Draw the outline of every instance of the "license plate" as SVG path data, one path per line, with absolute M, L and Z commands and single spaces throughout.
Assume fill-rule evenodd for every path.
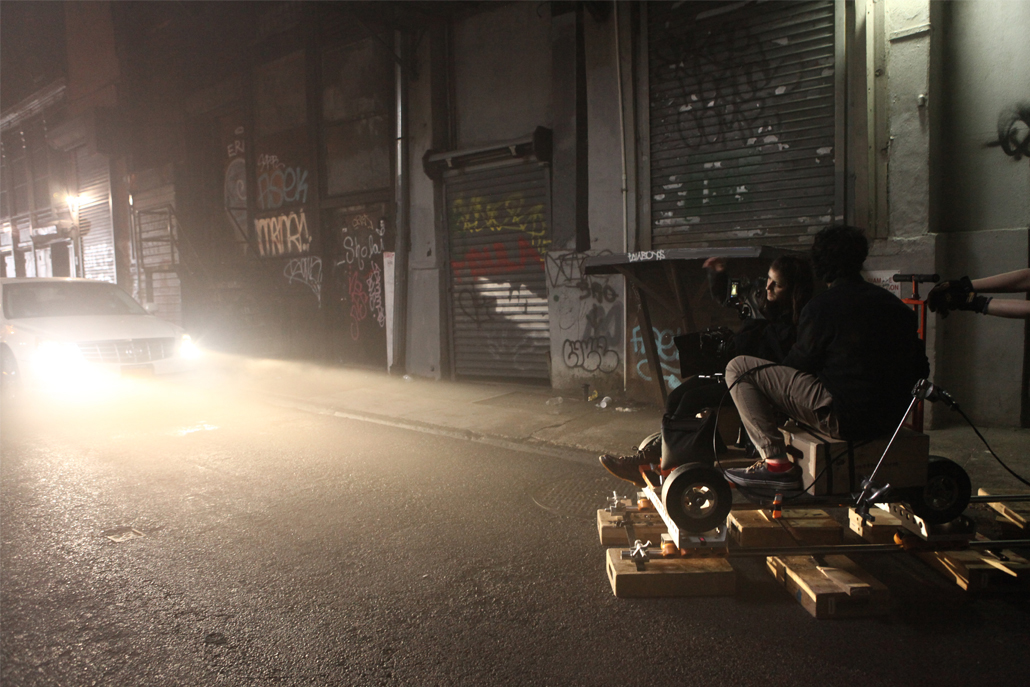
M 121 370 L 121 375 L 124 377 L 150 377 L 154 375 L 153 365 L 147 365 L 123 366 Z

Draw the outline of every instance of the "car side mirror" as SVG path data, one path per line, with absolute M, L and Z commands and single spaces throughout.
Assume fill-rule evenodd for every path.
M 144 309 L 148 314 L 153 315 L 159 310 L 158 305 L 152 302 L 144 304 Z

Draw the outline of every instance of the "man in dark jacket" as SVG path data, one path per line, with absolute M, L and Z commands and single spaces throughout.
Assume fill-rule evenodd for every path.
M 747 355 L 733 359 L 726 368 L 726 380 L 746 430 L 763 458 L 749 468 L 725 471 L 727 479 L 743 487 L 792 490 L 801 488 L 801 470 L 788 459 L 779 425 L 784 414 L 835 438 L 862 440 L 884 435 L 898 425 L 908 405 L 915 382 L 930 373 L 924 345 L 918 338 L 915 313 L 889 292 L 864 281 L 860 274 L 869 246 L 861 229 L 834 225 L 817 234 L 812 249 L 812 267 L 818 277 L 828 284 L 828 290 L 813 298 L 801 312 L 797 341 L 780 366 Z

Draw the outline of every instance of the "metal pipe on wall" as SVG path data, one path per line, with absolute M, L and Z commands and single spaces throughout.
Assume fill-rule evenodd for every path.
M 391 368 L 406 372 L 406 320 L 408 255 L 410 239 L 410 216 L 409 212 L 410 196 L 408 165 L 408 141 L 406 117 L 407 110 L 406 65 L 409 57 L 402 31 L 395 31 L 394 40 L 395 50 L 400 59 L 394 68 L 396 121 L 395 204 L 396 239 L 395 250 L 393 337 L 392 341 L 393 351 Z

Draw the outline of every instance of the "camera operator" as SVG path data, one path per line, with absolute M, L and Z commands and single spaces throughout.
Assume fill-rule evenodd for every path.
M 726 368 L 726 380 L 746 429 L 763 458 L 749 468 L 725 470 L 726 479 L 747 488 L 801 489 L 801 470 L 789 459 L 778 424 L 787 415 L 832 437 L 858 440 L 874 438 L 890 431 L 900 420 L 910 402 L 913 383 L 930 372 L 923 342 L 918 337 L 914 312 L 886 290 L 864 281 L 860 274 L 869 248 L 862 230 L 840 224 L 823 229 L 815 238 L 811 252 L 813 270 L 829 288 L 803 308 L 797 342 L 780 365 L 745 355 L 732 360 Z
M 1030 318 L 1030 301 L 1010 299 L 996 299 L 981 294 L 986 293 L 1022 293 L 1030 292 L 1030 269 L 1025 268 L 1007 273 L 971 280 L 966 275 L 960 279 L 944 281 L 936 285 L 927 295 L 927 305 L 931 311 L 946 317 L 951 310 L 966 310 L 999 317 L 1021 319 Z
M 805 259 L 789 254 L 775 259 L 769 268 L 765 282 L 743 283 L 729 280 L 724 258 L 710 258 L 702 265 L 709 273 L 709 288 L 714 299 L 722 304 L 735 307 L 747 315 L 738 333 L 727 332 L 725 339 L 717 344 L 722 359 L 720 369 L 733 357 L 747 355 L 781 362 L 795 342 L 800 313 L 812 296 L 814 287 L 811 268 Z M 730 405 L 723 376 L 697 376 L 689 377 L 668 396 L 662 426 L 663 442 L 660 465 L 665 469 L 696 460 L 710 462 L 715 418 L 713 410 L 724 400 Z M 658 456 L 657 439 L 653 447 L 628 456 L 601 455 L 599 459 L 603 467 L 616 477 L 644 486 L 638 466 L 655 462 Z M 736 294 L 730 285 L 736 285 Z

